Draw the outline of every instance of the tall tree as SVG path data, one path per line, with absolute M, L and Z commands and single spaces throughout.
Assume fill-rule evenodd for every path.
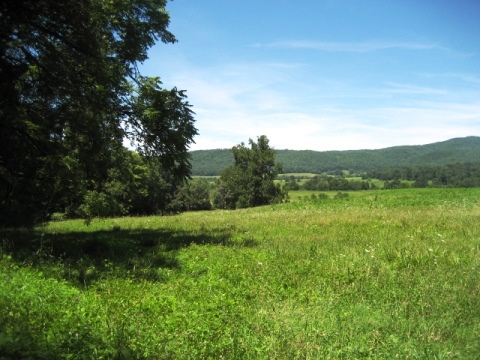
M 231 209 L 251 207 L 281 202 L 285 200 L 288 194 L 279 185 L 274 183 L 275 177 L 282 172 L 282 165 L 275 163 L 275 150 L 269 146 L 269 139 L 264 135 L 257 138 L 257 143 L 250 139 L 249 140 L 250 149 L 243 143 L 233 147 L 231 150 L 234 156 L 235 164 L 225 170 L 220 177 L 214 202 L 215 206 L 222 208 L 227 208 Z
M 126 138 L 142 154 L 159 158 L 162 170 L 176 179 L 188 178 L 190 171 L 188 149 L 197 133 L 192 112 L 183 91 L 162 89 L 159 78 L 144 78 L 138 73 L 138 64 L 147 59 L 147 50 L 158 40 L 169 44 L 177 41 L 168 30 L 169 16 L 165 8 L 166 0 L 89 0 L 85 1 L 63 0 L 5 0 L 0 5 L 0 153 L 0 225 L 28 225 L 48 218 L 49 214 L 59 206 L 78 201 L 86 191 L 96 191 L 107 180 L 109 169 L 114 166 L 113 154 L 121 149 Z

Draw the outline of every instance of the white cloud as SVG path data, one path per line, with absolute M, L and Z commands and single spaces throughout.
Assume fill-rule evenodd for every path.
M 337 150 L 382 148 L 397 145 L 409 145 L 429 143 L 463 136 L 480 135 L 480 106 L 467 106 L 460 104 L 443 104 L 434 103 L 425 106 L 401 108 L 387 107 L 372 108 L 357 110 L 346 109 L 342 111 L 311 113 L 291 113 L 273 112 L 267 115 L 262 115 L 246 110 L 239 113 L 229 113 L 231 121 L 222 125 L 223 114 L 210 112 L 208 122 L 199 121 L 200 132 L 203 126 L 207 136 L 197 144 L 199 148 L 228 148 L 248 139 L 264 134 L 268 136 L 272 145 L 278 149 L 286 149 Z
M 425 82 L 420 85 L 413 82 L 403 83 L 386 81 L 384 88 L 372 87 L 366 88 L 336 79 L 313 80 L 307 84 L 302 83 L 305 68 L 300 64 L 260 62 L 225 65 L 207 68 L 182 66 L 165 81 L 187 89 L 187 94 L 195 112 L 200 135 L 196 137 L 192 150 L 204 149 L 227 148 L 261 135 L 267 135 L 272 146 L 277 149 L 345 150 L 354 149 L 372 149 L 400 145 L 425 144 L 461 136 L 480 135 L 480 101 L 471 99 L 480 99 L 480 91 L 476 91 L 477 97 L 470 95 L 462 102 L 462 92 L 437 87 Z

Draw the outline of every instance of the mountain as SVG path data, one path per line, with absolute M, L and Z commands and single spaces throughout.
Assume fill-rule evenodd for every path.
M 431 165 L 442 165 L 455 163 L 480 162 L 480 137 L 471 136 L 462 138 L 456 138 L 441 142 L 423 145 L 407 146 L 397 146 L 374 150 L 319 151 L 305 150 L 277 150 L 276 161 L 283 164 L 285 173 L 321 173 L 327 171 L 340 170 L 363 171 L 396 166 Z M 233 156 L 229 149 L 217 149 L 213 150 L 199 150 L 191 152 L 192 160 L 192 176 L 213 176 L 218 175 L 226 168 L 234 163 Z

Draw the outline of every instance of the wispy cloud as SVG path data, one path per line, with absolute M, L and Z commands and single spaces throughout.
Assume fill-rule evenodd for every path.
M 424 80 L 417 82 L 413 79 L 407 83 L 388 81 L 379 84 L 351 83 L 344 79 L 331 78 L 315 79 L 306 85 L 301 82 L 310 74 L 302 65 L 266 62 L 232 63 L 209 67 L 183 66 L 165 80 L 188 90 L 187 94 L 196 114 L 196 125 L 200 133 L 192 150 L 204 149 L 227 148 L 264 134 L 268 136 L 273 147 L 280 149 L 342 150 L 382 148 L 397 145 L 424 144 L 461 136 L 480 135 L 480 100 L 480 90 L 475 92 L 478 96 L 465 97 L 461 91 L 451 93 L 445 88 L 439 88 Z
M 293 99 L 271 89 L 258 88 L 246 99 L 231 93 L 227 95 L 228 101 L 223 101 L 220 107 L 204 107 L 196 111 L 200 135 L 195 146 L 191 149 L 229 148 L 243 141 L 264 134 L 268 136 L 273 146 L 278 149 L 288 149 L 337 150 L 382 148 L 397 145 L 408 145 L 423 144 L 458 137 L 472 135 L 480 135 L 480 103 L 470 104 L 437 101 L 421 102 L 412 100 L 396 106 L 376 105 L 371 103 L 362 107 L 352 106 L 348 101 L 341 104 L 323 104 L 313 107 L 303 108 Z M 196 91 L 195 102 L 202 103 L 203 101 L 196 89 L 192 89 Z M 228 94 L 228 84 L 224 92 Z M 266 103 L 278 105 L 266 106 Z
M 372 52 L 391 49 L 418 50 L 450 50 L 435 43 L 406 42 L 386 41 L 375 41 L 353 42 L 326 42 L 318 41 L 298 40 L 296 41 L 281 41 L 264 44 L 254 44 L 255 47 L 285 48 L 290 49 L 306 49 L 330 52 L 355 52 L 359 53 L 368 52 Z

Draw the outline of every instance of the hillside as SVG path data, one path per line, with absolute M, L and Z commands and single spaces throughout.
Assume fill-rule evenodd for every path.
M 364 171 L 395 166 L 428 165 L 441 165 L 455 163 L 480 162 L 480 137 L 472 136 L 463 138 L 456 138 L 441 142 L 423 145 L 411 146 L 398 146 L 374 150 L 323 151 L 301 150 L 277 150 L 276 160 L 283 164 L 285 173 L 321 173 L 325 171 L 340 170 Z M 214 150 L 202 150 L 192 151 L 192 175 L 197 176 L 213 176 L 218 175 L 227 167 L 234 163 L 233 156 L 229 149 L 216 149 Z

